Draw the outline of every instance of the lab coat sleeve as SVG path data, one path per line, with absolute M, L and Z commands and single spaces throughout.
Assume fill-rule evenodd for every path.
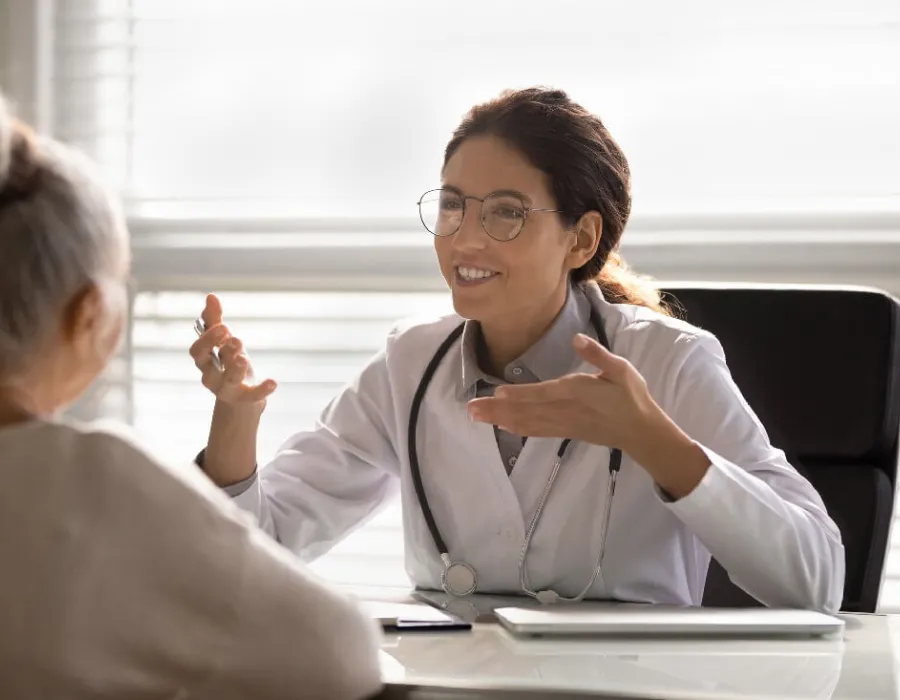
M 668 505 L 724 567 L 735 584 L 767 606 L 808 608 L 831 612 L 839 610 L 842 600 L 845 571 L 844 551 L 840 533 L 813 486 L 789 464 L 783 451 L 772 446 L 765 430 L 731 377 L 721 345 L 713 336 L 701 336 L 693 339 L 678 372 L 667 413 L 703 449 L 712 463 L 704 477 L 690 494 Z
M 352 530 L 376 514 L 399 491 L 399 462 L 390 436 L 395 435 L 393 400 L 388 374 L 386 349 L 376 355 L 353 381 L 346 385 L 322 412 L 312 430 L 295 434 L 285 442 L 271 462 L 260 470 L 258 478 L 242 493 L 234 497 L 235 503 L 256 516 L 261 527 L 283 545 L 305 560 L 310 561 L 325 553 Z

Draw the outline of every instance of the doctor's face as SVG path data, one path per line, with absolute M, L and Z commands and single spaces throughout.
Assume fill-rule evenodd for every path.
M 555 316 L 565 299 L 568 272 L 577 262 L 572 252 L 575 241 L 574 233 L 564 227 L 559 214 L 549 211 L 526 211 L 530 209 L 557 209 L 546 175 L 504 141 L 492 136 L 477 136 L 465 140 L 447 162 L 442 175 L 443 198 L 435 229 L 463 212 L 462 221 L 455 233 L 435 236 L 434 243 L 441 271 L 450 288 L 456 313 L 465 318 L 490 323 L 505 318 L 532 321 L 538 318 Z M 521 230 L 513 240 L 495 240 L 499 237 L 521 224 Z M 525 207 L 524 223 L 518 222 L 517 202 Z M 456 226 L 452 220 L 445 230 L 452 230 Z M 488 234 L 484 225 L 489 227 L 495 237 Z M 488 204 L 481 202 L 489 196 Z

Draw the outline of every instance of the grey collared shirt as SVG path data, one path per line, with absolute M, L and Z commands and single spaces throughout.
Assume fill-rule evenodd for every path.
M 494 377 L 483 371 L 479 365 L 480 328 L 477 322 L 467 321 L 462 334 L 462 381 L 464 391 L 471 397 L 491 396 L 497 386 L 505 384 L 521 384 L 552 380 L 572 371 L 581 363 L 572 346 L 573 337 L 578 333 L 588 333 L 595 337 L 590 321 L 591 313 L 590 303 L 580 287 L 570 285 L 564 305 L 552 324 L 542 337 L 521 356 L 504 367 L 503 378 Z M 525 438 L 502 430 L 494 426 L 499 452 L 508 473 L 514 468 L 525 442 Z

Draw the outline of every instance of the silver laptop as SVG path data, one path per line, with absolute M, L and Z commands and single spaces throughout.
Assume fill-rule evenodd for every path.
M 836 617 L 812 611 L 756 608 L 737 609 L 655 606 L 606 606 L 592 609 L 588 606 L 549 606 L 542 609 L 510 607 L 496 609 L 494 613 L 499 623 L 513 634 L 521 636 L 584 636 L 607 637 L 615 636 L 736 637 L 832 636 L 842 634 L 845 622 Z

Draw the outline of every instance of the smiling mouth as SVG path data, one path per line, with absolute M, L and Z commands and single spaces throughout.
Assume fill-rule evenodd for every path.
M 462 281 L 467 282 L 479 282 L 486 281 L 500 274 L 491 270 L 467 266 L 457 266 L 455 269 L 457 278 Z

